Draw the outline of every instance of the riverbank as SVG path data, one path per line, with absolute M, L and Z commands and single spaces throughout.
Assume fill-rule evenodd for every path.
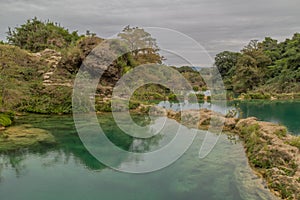
M 249 93 L 244 93 L 240 94 L 237 98 L 230 98 L 228 99 L 237 100 L 300 100 L 300 93 L 275 93 L 257 92 L 247 92 Z
M 287 131 L 286 127 L 268 122 L 259 121 L 253 117 L 242 119 L 222 116 L 221 114 L 205 109 L 201 109 L 200 112 L 196 110 L 190 110 L 178 112 L 158 108 L 157 114 L 165 113 L 170 118 L 174 119 L 180 123 L 182 123 L 182 118 L 184 118 L 183 126 L 184 125 L 191 128 L 197 128 L 203 130 L 210 128 L 210 121 L 224 121 L 224 132 L 230 135 L 233 133 L 239 136 L 240 140 L 243 142 L 250 166 L 256 172 L 266 181 L 269 189 L 277 196 L 283 199 L 300 199 L 300 137 L 290 135 Z
M 224 121 L 224 126 L 223 131 L 229 136 L 238 135 L 241 141 L 243 142 L 250 166 L 258 174 L 266 181 L 269 189 L 277 196 L 283 199 L 299 199 L 300 189 L 300 137 L 290 135 L 287 130 L 286 127 L 268 122 L 259 121 L 253 117 L 242 119 L 236 118 L 231 115 L 224 116 L 220 114 L 207 109 L 195 110 L 189 110 L 178 112 L 163 109 L 159 107 L 155 110 L 151 109 L 151 112 L 160 115 L 166 114 L 168 117 L 177 121 L 190 128 L 197 128 L 202 130 L 206 130 L 210 128 L 210 122 L 213 121 L 215 125 L 222 124 L 218 122 Z M 11 151 L 22 149 L 41 147 L 48 147 L 56 144 L 54 137 L 48 132 L 44 130 L 31 127 L 30 125 L 23 124 L 9 127 L 0 132 L 0 152 Z M 150 106 L 141 104 L 132 112 L 137 113 L 145 113 L 149 112 Z M 182 122 L 182 117 L 186 119 Z

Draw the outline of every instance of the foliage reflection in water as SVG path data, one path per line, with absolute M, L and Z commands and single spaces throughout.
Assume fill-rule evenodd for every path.
M 143 199 L 173 199 L 177 200 L 186 199 L 275 199 L 264 186 L 261 179 L 257 178 L 250 169 L 242 146 L 238 140 L 229 140 L 224 134 L 220 139 L 217 145 L 208 157 L 200 160 L 197 155 L 204 135 L 200 131 L 190 149 L 180 159 L 170 166 L 155 172 L 144 174 L 130 174 L 117 172 L 104 166 L 87 152 L 78 137 L 71 116 L 42 116 L 30 115 L 19 119 L 18 123 L 29 123 L 36 127 L 49 130 L 60 144 L 54 148 L 6 154 L 0 156 L 1 163 L 0 168 L 1 177 L 0 188 L 0 199 L 11 200 L 60 199 L 71 200 L 82 199 Z M 101 114 L 99 120 L 108 136 L 114 143 L 127 150 L 144 152 L 155 149 L 160 145 L 166 143 L 172 139 L 172 132 L 169 137 L 164 135 L 151 141 L 142 141 L 143 149 L 136 149 L 134 144 L 136 140 L 122 133 L 114 123 L 110 114 Z M 145 116 L 134 116 L 135 120 L 144 123 Z M 130 164 L 130 158 L 124 158 L 119 164 Z

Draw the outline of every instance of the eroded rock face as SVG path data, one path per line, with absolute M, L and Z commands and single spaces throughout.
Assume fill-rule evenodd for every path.
M 85 37 L 84 39 L 80 40 L 77 46 L 78 46 L 80 50 L 81 49 L 82 52 L 84 57 L 88 56 L 89 53 L 98 45 L 102 42 L 104 41 L 104 39 L 97 37 L 92 36 L 90 37 Z
M 59 66 L 66 69 L 71 73 L 77 73 L 85 58 L 90 54 L 93 49 L 103 41 L 103 39 L 96 37 L 86 37 L 81 39 L 78 43 L 73 49 L 69 49 L 62 57 L 61 61 L 59 62 Z

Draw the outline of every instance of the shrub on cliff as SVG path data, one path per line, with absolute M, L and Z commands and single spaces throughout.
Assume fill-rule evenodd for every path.
M 5 126 L 3 127 L 9 126 L 11 125 L 14 119 L 14 114 L 11 112 L 8 112 L 4 113 L 0 113 L 0 126 Z
M 44 22 L 41 21 L 36 18 L 32 18 L 34 19 L 29 20 L 24 24 L 20 26 L 13 29 L 9 28 L 7 39 L 10 44 L 11 44 L 30 51 L 35 52 L 41 51 L 47 48 L 54 48 L 54 49 L 67 47 L 75 43 L 80 37 L 76 31 L 70 32 L 66 29 L 58 24 L 50 21 Z
M 67 69 L 69 72 L 73 73 L 77 73 L 83 61 L 93 49 L 103 41 L 103 39 L 95 36 L 85 36 L 87 37 L 83 37 L 77 41 L 76 45 L 71 46 L 68 48 L 64 49 L 64 51 L 62 51 L 62 58 L 59 65 L 63 68 Z

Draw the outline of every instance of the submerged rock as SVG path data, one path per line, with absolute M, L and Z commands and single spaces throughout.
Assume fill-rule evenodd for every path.
M 52 134 L 45 130 L 31 127 L 31 125 L 25 125 L 22 125 L 10 127 L 5 130 L 0 132 L 0 152 L 17 150 L 22 148 L 37 147 L 40 145 L 53 145 L 56 143 L 54 138 Z
M 241 119 L 226 117 L 218 113 L 205 109 L 199 110 L 187 110 L 179 112 L 167 111 L 168 117 L 176 120 L 180 123 L 191 128 L 198 128 L 204 130 L 211 128 L 211 126 L 223 126 L 223 130 L 232 132 L 237 134 L 243 142 L 250 165 L 266 182 L 269 189 L 277 196 L 283 199 L 300 199 L 300 137 L 294 136 L 289 134 L 286 127 L 274 123 L 258 121 L 258 119 L 254 117 L 250 117 L 245 119 Z

